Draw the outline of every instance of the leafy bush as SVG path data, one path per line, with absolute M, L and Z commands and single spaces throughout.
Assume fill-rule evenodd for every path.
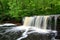
M 5 20 L 3 19 L 12 20 L 20 21 L 23 17 L 27 16 L 40 15 L 47 15 L 56 14 L 60 14 L 60 0 L 0 0 L 0 17 L 1 21 Z M 8 15 L 8 19 L 7 17 Z

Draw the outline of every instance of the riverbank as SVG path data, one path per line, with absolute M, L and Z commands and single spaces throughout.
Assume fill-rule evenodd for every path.
M 2 21 L 4 22 L 0 22 L 0 24 L 10 23 L 15 24 L 18 26 L 22 25 L 22 23 L 21 22 L 11 21 Z

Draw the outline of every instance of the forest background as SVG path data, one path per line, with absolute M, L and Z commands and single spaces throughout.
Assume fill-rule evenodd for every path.
M 21 21 L 23 17 L 28 16 L 41 15 L 55 15 L 60 14 L 60 0 L 0 0 L 0 23 L 3 22 L 10 22 L 8 21 L 13 22 L 23 22 Z

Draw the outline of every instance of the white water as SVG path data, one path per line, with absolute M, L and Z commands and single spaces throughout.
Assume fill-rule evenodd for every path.
M 19 31 L 23 32 L 22 36 L 19 38 L 16 39 L 16 40 L 20 40 L 27 37 L 28 36 L 28 34 L 35 33 L 36 32 L 36 33 L 40 33 L 40 34 L 48 34 L 48 33 L 51 33 L 51 32 L 56 33 L 56 31 L 53 30 L 53 31 L 52 30 L 40 29 L 41 28 L 33 27 L 33 26 L 31 27 L 31 26 L 18 26 L 18 27 L 13 27 L 12 29 L 8 29 L 5 31 L 5 33 L 8 33 L 8 32 L 18 32 Z M 31 30 L 31 31 L 30 31 Z M 23 31 L 24 31 L 24 32 Z
M 34 24 L 35 16 L 33 17 L 25 17 L 24 24 L 24 26 L 33 26 Z
M 55 15 L 55 16 L 37 16 L 30 19 L 30 17 L 26 17 L 27 19 L 24 20 L 28 22 L 24 22 L 24 25 L 27 26 L 25 24 L 30 24 L 30 25 L 28 25 L 28 26 L 32 26 L 31 24 L 33 24 L 33 26 L 35 26 L 36 28 L 35 30 L 36 30 L 37 28 L 43 29 L 43 31 L 41 30 L 39 32 L 37 31 L 38 33 L 40 32 L 41 33 L 43 34 L 44 33 L 45 34 L 45 33 L 49 33 L 51 30 L 49 31 L 47 30 L 47 27 L 49 27 L 49 29 L 51 29 L 51 21 L 52 21 L 52 17 L 54 17 L 55 19 L 54 19 L 55 20 L 54 28 L 56 30 L 56 26 L 57 26 L 57 18 L 59 17 Z M 49 20 L 49 25 L 48 25 L 48 20 Z M 22 38 L 20 40 L 24 38 Z M 45 28 L 45 31 L 44 31 Z M 28 33 L 26 32 L 26 33 Z M 25 37 L 26 37 L 27 35 Z M 35 19 L 34 19 L 35 18 Z M 30 20 L 31 20 L 31 21 Z M 34 31 L 33 31 L 34 32 Z M 36 31 L 35 31 L 36 32 Z M 43 31 L 44 31 L 44 32 Z M 25 33 L 25 32 L 24 32 Z M 19 39 L 18 40 L 19 40 Z
M 53 16 L 52 17 L 50 16 L 35 16 L 33 17 L 27 17 L 25 18 L 23 26 L 11 27 L 10 29 L 6 29 L 4 33 L 1 34 L 4 34 L 10 32 L 19 32 L 19 31 L 23 32 L 21 36 L 22 37 L 20 37 L 15 40 L 20 40 L 28 37 L 29 34 L 34 33 L 38 33 L 44 35 L 44 34 L 48 34 L 52 32 L 53 33 L 55 33 L 55 37 L 57 33 L 56 29 L 57 23 L 56 25 L 57 21 L 57 17 L 59 16 L 54 16 L 55 18 L 55 27 L 54 25 L 55 29 L 56 30 L 51 30 L 51 20 Z M 50 29 L 49 31 L 47 28 L 48 26 Z M 48 19 L 49 21 L 49 26 L 48 23 Z

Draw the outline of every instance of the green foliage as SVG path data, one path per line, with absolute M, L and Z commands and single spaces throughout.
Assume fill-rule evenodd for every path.
M 40 15 L 45 15 L 56 14 L 60 14 L 60 0 L 0 0 L 0 17 L 1 21 L 5 19 L 9 20 L 15 19 L 16 21 L 20 21 L 22 17 L 27 16 Z M 8 15 L 8 19 L 7 17 Z M 11 19 L 9 19 L 9 18 L 10 18 Z

